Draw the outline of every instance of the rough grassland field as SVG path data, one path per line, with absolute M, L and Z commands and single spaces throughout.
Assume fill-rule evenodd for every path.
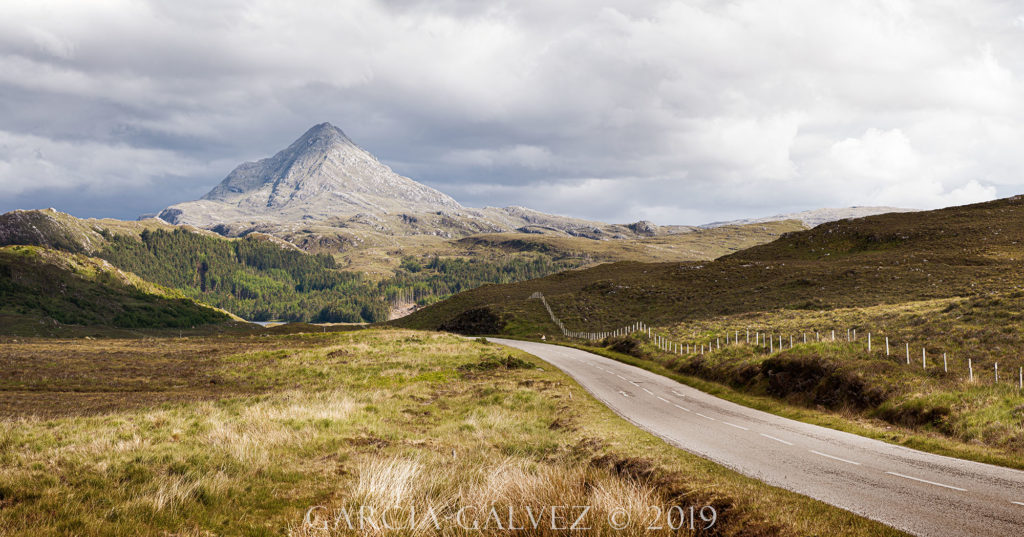
M 591 530 L 572 532 L 581 535 L 638 535 L 657 508 L 713 505 L 719 515 L 707 535 L 897 535 L 894 530 L 795 494 L 772 488 L 676 449 L 622 421 L 560 372 L 528 355 L 492 344 L 433 333 L 395 330 L 368 330 L 342 333 L 118 340 L 3 340 L 0 365 L 2 420 L 0 427 L 0 535 L 323 535 L 358 531 L 324 531 L 320 524 L 303 525 L 308 510 L 317 505 L 309 522 L 333 521 L 332 515 L 361 506 L 436 509 L 442 530 L 428 523 L 395 534 L 505 535 L 491 520 L 487 531 L 465 531 L 445 518 L 465 507 L 469 524 L 493 506 L 505 519 L 510 507 L 523 519 L 525 506 L 590 505 Z M 619 506 L 635 521 L 624 531 L 612 531 L 604 521 Z M 517 534 L 555 534 L 544 520 L 540 528 Z M 407 510 L 391 513 L 407 529 Z

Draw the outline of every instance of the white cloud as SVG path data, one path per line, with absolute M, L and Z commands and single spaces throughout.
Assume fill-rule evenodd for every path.
M 0 191 L 12 196 L 38 190 L 70 189 L 115 194 L 125 187 L 151 186 L 152 179 L 169 176 L 186 176 L 204 171 L 204 167 L 170 151 L 134 148 L 126 145 L 107 145 L 99 143 L 57 141 L 38 136 L 22 135 L 0 131 Z

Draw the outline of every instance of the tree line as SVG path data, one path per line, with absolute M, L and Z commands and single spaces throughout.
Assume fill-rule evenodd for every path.
M 179 289 L 189 297 L 227 310 L 247 319 L 257 321 L 276 320 L 318 322 L 376 322 L 388 319 L 392 302 L 411 299 L 420 306 L 487 283 L 506 283 L 539 277 L 580 265 L 582 261 L 574 259 L 555 260 L 544 254 L 531 253 L 511 254 L 497 260 L 432 257 L 424 263 L 406 256 L 393 277 L 377 282 L 367 279 L 361 273 L 339 269 L 330 253 L 313 255 L 283 247 L 268 240 L 252 237 L 230 240 L 176 229 L 172 231 L 143 231 L 140 236 L 112 235 L 98 256 L 121 268 L 155 283 Z

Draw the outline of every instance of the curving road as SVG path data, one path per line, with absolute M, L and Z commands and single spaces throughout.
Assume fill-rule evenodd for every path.
M 1024 535 L 1024 472 L 922 452 L 847 433 L 799 422 L 731 403 L 659 375 L 588 352 L 550 344 L 489 338 L 494 342 L 527 351 L 564 371 L 610 408 L 638 426 L 683 449 L 774 486 L 797 492 L 916 535 L 943 537 L 958 535 L 1005 537 Z

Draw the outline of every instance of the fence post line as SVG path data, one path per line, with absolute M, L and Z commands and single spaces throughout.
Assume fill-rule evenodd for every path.
M 856 341 L 856 329 L 853 329 L 853 341 Z
M 835 332 L 834 328 L 831 332 L 831 339 L 834 343 L 835 339 Z
M 871 350 L 871 334 L 869 331 L 868 336 L 868 351 L 870 354 Z
M 906 357 L 907 363 L 909 366 L 910 362 L 909 347 L 909 343 L 906 343 Z
M 1019 390 L 1024 389 L 1024 367 L 1020 367 L 1019 372 Z
M 789 336 L 790 342 L 790 347 L 792 350 L 793 346 L 793 336 L 791 335 Z
M 801 335 L 803 335 L 803 343 L 805 344 L 807 343 L 807 339 L 806 332 L 805 332 Z
M 922 362 L 923 368 L 927 369 L 926 368 L 926 350 L 923 346 L 922 351 Z
M 998 362 L 996 362 L 994 366 L 995 376 L 995 382 L 998 383 Z
M 944 373 L 948 373 L 947 353 L 944 352 L 943 355 Z
M 887 335 L 885 338 L 886 352 L 886 356 L 888 356 L 890 355 L 889 346 L 889 340 Z

